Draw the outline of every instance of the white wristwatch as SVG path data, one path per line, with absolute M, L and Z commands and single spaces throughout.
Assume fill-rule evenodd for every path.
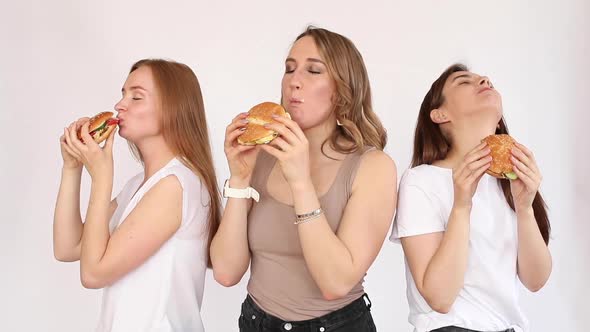
M 259 193 L 253 188 L 249 187 L 242 189 L 230 188 L 229 185 L 229 180 L 226 180 L 224 186 L 223 190 L 223 194 L 222 194 L 224 198 L 251 198 L 258 202 L 260 197 Z

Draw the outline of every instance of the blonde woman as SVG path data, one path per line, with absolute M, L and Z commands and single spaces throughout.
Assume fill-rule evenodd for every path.
M 271 144 L 253 147 L 237 145 L 236 140 L 245 124 L 245 114 L 238 115 L 226 129 L 225 151 L 231 174 L 225 190 L 228 200 L 219 231 L 212 242 L 211 255 L 215 279 L 224 286 L 231 286 L 239 282 L 249 266 L 251 272 L 248 284 L 248 295 L 242 306 L 239 327 L 242 332 L 267 331 L 376 331 L 370 311 L 370 302 L 362 287 L 364 277 L 381 248 L 392 220 L 396 196 L 396 170 L 394 162 L 382 151 L 386 143 L 386 132 L 372 109 L 369 81 L 361 55 L 349 39 L 324 29 L 309 28 L 296 39 L 285 62 L 285 71 L 282 82 L 282 103 L 293 119 L 277 118 L 278 123 L 268 126 L 281 134 Z M 258 203 L 236 192 L 252 186 L 261 195 Z

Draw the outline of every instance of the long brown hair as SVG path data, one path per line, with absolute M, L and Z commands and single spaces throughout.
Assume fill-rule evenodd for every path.
M 464 64 L 454 64 L 446 69 L 437 80 L 433 82 L 430 89 L 425 96 L 420 108 L 414 139 L 414 149 L 412 159 L 412 168 L 424 164 L 430 165 L 434 162 L 445 158 L 452 147 L 452 143 L 443 133 L 439 125 L 432 121 L 430 115 L 431 111 L 441 107 L 445 101 L 443 93 L 443 89 L 447 80 L 453 73 L 461 71 L 470 71 Z M 547 207 L 540 193 L 537 192 L 532 205 L 536 221 L 545 243 L 548 244 L 551 230 L 550 224 L 547 212 Z M 509 180 L 505 179 L 497 179 L 503 191 L 505 198 L 512 210 L 515 210 L 513 198 L 511 193 Z M 508 134 L 508 129 L 504 118 L 502 116 L 495 133 L 498 134 Z
M 328 72 L 335 82 L 336 92 L 333 102 L 336 119 L 341 123 L 328 139 L 322 145 L 322 152 L 327 141 L 333 149 L 341 153 L 350 153 L 367 146 L 371 146 L 383 151 L 387 141 L 386 130 L 372 108 L 371 91 L 368 76 L 362 56 L 355 46 L 348 38 L 325 29 L 310 26 L 296 38 L 296 41 L 306 36 L 312 37 L 323 59 L 325 60 Z M 350 146 L 339 141 L 340 137 L 354 144 Z
M 172 61 L 157 59 L 144 59 L 135 63 L 131 68 L 130 73 L 144 66 L 150 68 L 155 85 L 160 97 L 160 116 L 161 130 L 166 143 L 183 164 L 192 170 L 201 180 L 208 191 L 210 197 L 207 230 L 208 236 L 207 249 L 219 227 L 221 215 L 221 200 L 216 178 L 209 138 L 203 99 L 199 82 L 193 71 L 186 65 Z M 137 147 L 133 144 L 129 143 L 134 156 L 142 162 L 142 157 Z M 208 257 L 208 267 L 211 267 L 211 261 Z

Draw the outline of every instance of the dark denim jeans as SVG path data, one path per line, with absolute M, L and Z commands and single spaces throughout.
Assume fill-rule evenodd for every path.
M 371 304 L 368 296 L 365 294 L 345 307 L 320 317 L 303 321 L 286 321 L 266 313 L 256 305 L 249 294 L 242 305 L 242 310 L 239 319 L 239 332 L 273 332 L 278 331 L 305 332 L 376 332 L 376 328 L 373 321 L 370 311 Z
M 453 326 L 446 326 L 448 327 L 444 327 L 433 330 L 430 332 L 481 332 L 479 331 L 473 330 L 459 327 Z M 511 328 L 506 330 L 500 331 L 498 332 L 513 332 L 515 331 Z

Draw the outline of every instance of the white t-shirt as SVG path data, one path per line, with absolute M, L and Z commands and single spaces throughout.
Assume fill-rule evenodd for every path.
M 501 331 L 512 327 L 516 332 L 529 331 L 529 325 L 518 304 L 518 291 L 521 286 L 517 276 L 517 222 L 515 214 L 506 201 L 498 180 L 484 173 L 473 197 L 473 203 L 470 219 L 470 231 L 468 263 L 463 286 L 448 314 L 440 314 L 432 309 L 418 291 L 406 260 L 407 296 L 410 310 L 409 321 L 417 332 L 422 332 L 453 325 L 469 329 L 484 331 Z M 395 242 L 404 237 L 445 231 L 453 203 L 454 195 L 452 170 L 430 165 L 421 165 L 405 171 L 400 184 L 397 212 L 390 240 Z
M 182 220 L 178 230 L 157 252 L 141 265 L 108 287 L 104 288 L 102 307 L 97 332 L 178 332 L 204 332 L 200 314 L 208 256 L 206 227 L 209 209 L 209 193 L 201 184 L 200 178 L 178 160 L 173 158 L 169 163 L 151 177 L 139 188 L 143 179 L 143 173 L 137 175 L 128 182 L 117 197 L 118 206 L 110 222 L 111 233 L 121 224 L 142 198 L 144 194 L 164 177 L 172 175 L 177 177 L 183 189 Z

